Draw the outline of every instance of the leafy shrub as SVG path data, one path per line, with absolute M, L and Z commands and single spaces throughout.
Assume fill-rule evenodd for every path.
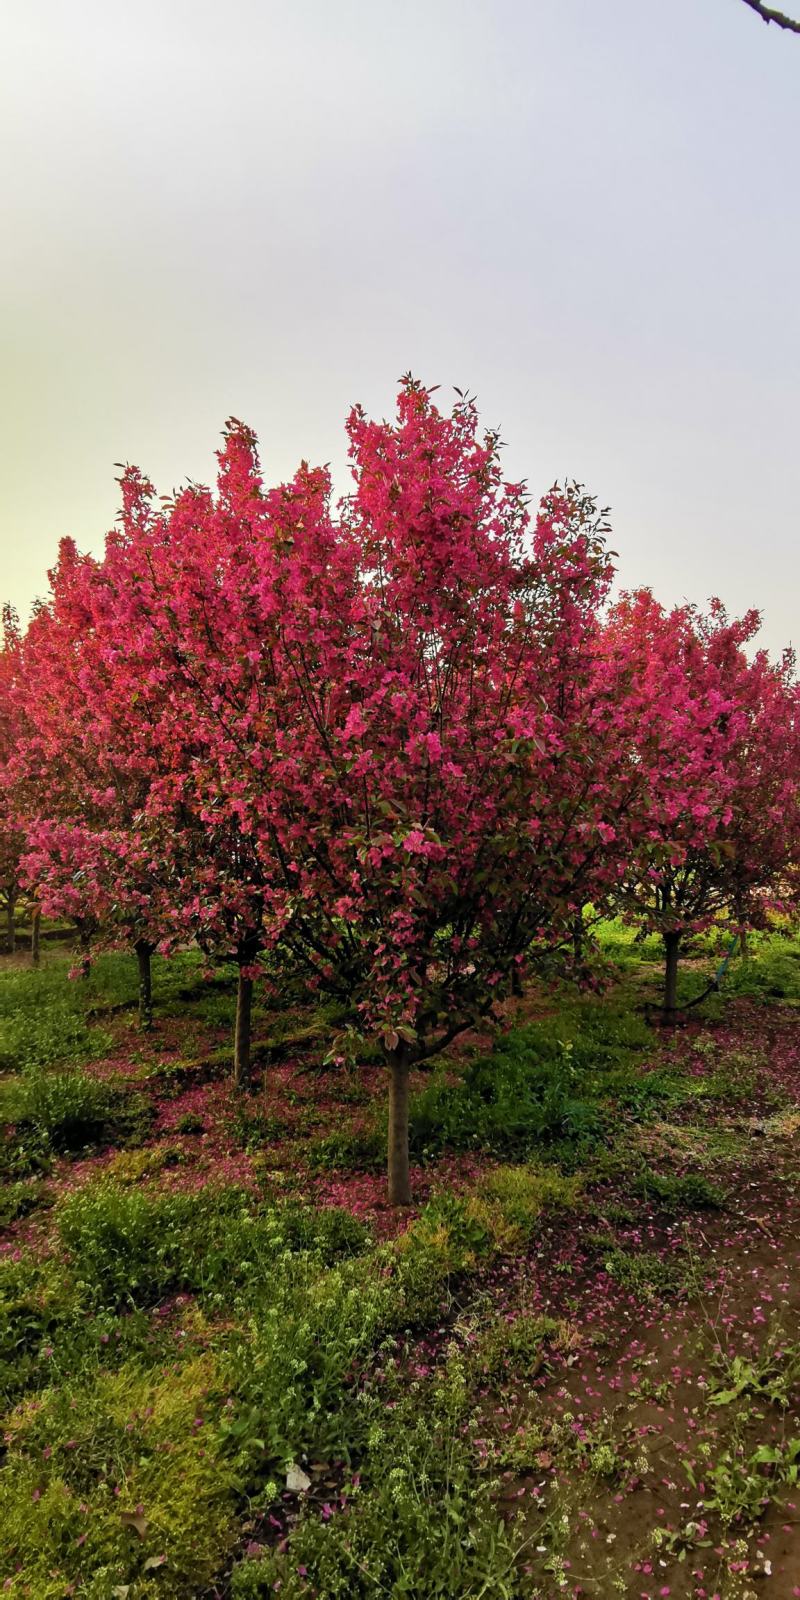
M 12 1071 L 26 1073 L 58 1063 L 86 1060 L 104 1056 L 112 1043 L 109 1033 L 96 1027 L 90 1027 L 83 1013 L 65 1002 L 51 999 L 36 1008 L 12 1009 L 0 1018 L 0 1067 Z
M 312 1170 L 382 1171 L 386 1161 L 386 1133 L 381 1125 L 356 1131 L 344 1129 L 313 1141 L 306 1152 L 306 1158 Z
M 8 1256 L 0 1258 L 0 1391 L 7 1396 L 18 1393 L 27 1385 L 38 1365 L 39 1351 L 54 1323 L 54 1312 L 51 1293 L 35 1265 L 28 1261 L 15 1261 Z
M 566 1144 L 586 1154 L 608 1139 L 614 1124 L 614 1101 L 632 1110 L 644 1110 L 664 1096 L 665 1085 L 641 1071 L 639 1056 L 652 1047 L 652 1038 L 641 1018 L 607 1001 L 567 1005 L 555 1024 L 548 1019 L 509 1031 L 488 1054 L 474 1057 L 455 1083 L 441 1070 L 412 1101 L 410 1111 L 411 1150 L 420 1157 L 446 1149 L 482 1148 L 499 1154 L 524 1155 L 541 1146 Z
M 446 1310 L 450 1282 L 496 1248 L 489 1229 L 474 1209 L 474 1197 L 443 1194 L 426 1206 L 418 1220 L 392 1243 L 381 1246 L 358 1259 L 341 1261 L 326 1273 L 307 1255 L 262 1281 L 248 1331 L 229 1339 L 224 1359 L 230 1392 L 238 1398 L 225 1423 L 242 1478 L 269 1471 L 271 1463 L 298 1460 L 303 1453 L 347 1455 L 362 1439 L 350 1384 L 371 1352 L 388 1339 L 439 1320 Z
M 605 1269 L 620 1286 L 641 1298 L 647 1299 L 672 1292 L 680 1285 L 681 1273 L 678 1264 L 652 1251 L 628 1251 L 622 1248 L 613 1248 L 604 1261 Z
M 4 1101 L 4 1115 L 16 1125 L 17 1133 L 41 1140 L 55 1150 L 73 1151 L 95 1142 L 129 1139 L 140 1134 L 151 1112 L 145 1100 L 73 1068 L 66 1071 L 34 1072 L 10 1086 Z
M 401 1285 L 376 1271 L 376 1259 L 345 1260 L 324 1271 L 308 1257 L 300 1257 L 264 1282 L 248 1328 L 235 1331 L 226 1342 L 224 1365 L 227 1388 L 236 1399 L 223 1424 L 239 1477 L 247 1483 L 268 1475 L 275 1465 L 298 1459 L 305 1453 L 324 1455 L 347 1452 L 354 1442 L 348 1395 L 349 1381 L 378 1342 L 392 1331 L 405 1303 Z
M 153 1304 L 168 1293 L 184 1290 L 221 1295 L 259 1285 L 285 1254 L 307 1252 L 322 1262 L 362 1249 L 367 1237 L 365 1228 L 347 1212 L 332 1208 L 317 1211 L 289 1205 L 259 1211 L 251 1195 L 237 1188 L 206 1190 L 198 1194 L 148 1193 L 103 1179 L 68 1196 L 58 1209 L 58 1224 L 61 1240 L 73 1259 L 74 1269 L 94 1301 L 108 1305 Z
M 569 1324 L 541 1314 L 522 1313 L 513 1319 L 497 1318 L 483 1333 L 473 1351 L 472 1362 L 480 1375 L 495 1380 L 506 1375 L 533 1377 L 545 1364 L 548 1347 L 560 1348 L 577 1344 L 580 1338 Z
M 202 1133 L 205 1129 L 205 1125 L 202 1117 L 196 1113 L 187 1113 L 178 1120 L 176 1127 L 176 1132 L 186 1135 L 190 1135 Z
M 262 1145 L 276 1143 L 292 1132 L 292 1122 L 273 1114 L 260 1111 L 252 1111 L 242 1105 L 237 1110 L 231 1129 L 231 1135 L 235 1142 L 248 1151 L 258 1150 Z
M 412 1100 L 410 1111 L 410 1138 L 412 1153 L 427 1157 L 443 1149 L 480 1148 L 503 1154 L 525 1154 L 536 1146 L 561 1139 L 587 1143 L 603 1135 L 604 1116 L 599 1106 L 577 1093 L 571 1071 L 557 1062 L 543 1062 L 527 1048 L 523 1036 L 527 1030 L 519 1030 L 511 1046 L 507 1041 L 488 1057 L 480 1057 L 468 1065 L 461 1081 L 453 1084 L 440 1074 Z
M 39 1182 L 30 1182 L 18 1181 L 0 1186 L 0 1227 L 4 1227 L 15 1221 L 28 1215 L 43 1204 L 47 1192 L 45 1186 Z
M 438 1321 L 445 1312 L 453 1281 L 495 1250 L 504 1199 L 518 1215 L 525 1205 L 525 1217 L 550 1202 L 561 1203 L 575 1191 L 571 1180 L 527 1170 L 517 1183 L 511 1173 L 500 1173 L 490 1218 L 483 1213 L 480 1195 L 438 1194 L 399 1238 L 324 1272 L 312 1256 L 290 1259 L 271 1275 L 262 1272 L 248 1330 L 230 1336 L 224 1357 L 230 1392 L 238 1400 L 225 1422 L 243 1479 L 268 1472 L 271 1462 L 298 1461 L 303 1452 L 347 1454 L 357 1446 L 361 1426 L 352 1414 L 350 1385 L 371 1351 L 399 1334 Z
M 786 932 L 750 936 L 751 954 L 746 961 L 737 961 L 729 971 L 724 984 L 724 994 L 747 996 L 762 1000 L 779 999 L 795 1002 L 800 1001 L 800 942 L 796 934 L 792 937 Z
M 655 1201 L 662 1210 L 671 1213 L 687 1209 L 719 1209 L 724 1203 L 724 1197 L 720 1189 L 700 1174 L 688 1174 L 681 1176 L 648 1172 L 640 1177 L 632 1187 L 643 1199 Z

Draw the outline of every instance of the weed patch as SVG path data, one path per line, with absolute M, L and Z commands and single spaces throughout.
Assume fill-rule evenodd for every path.
M 24 1146 L 27 1140 L 34 1151 L 42 1147 L 58 1151 L 75 1151 L 98 1142 L 125 1142 L 142 1136 L 151 1116 L 149 1103 L 142 1097 L 131 1094 L 108 1082 L 96 1079 L 76 1068 L 65 1071 L 34 1072 L 5 1086 L 0 1107 L 0 1116 L 15 1126 L 15 1138 Z

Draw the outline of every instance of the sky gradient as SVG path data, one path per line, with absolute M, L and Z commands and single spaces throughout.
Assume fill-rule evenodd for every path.
M 134 7 L 89 0 L 3 0 L 0 84 L 0 593 L 26 614 L 64 533 L 97 554 L 117 509 L 116 462 L 136 461 L 165 493 L 187 478 L 208 482 L 225 417 L 237 415 L 257 429 L 267 478 L 286 478 L 301 458 L 332 463 L 337 487 L 346 488 L 343 419 L 352 401 L 387 415 L 401 372 L 476 392 L 485 423 L 501 427 L 510 477 L 525 476 L 536 496 L 564 475 L 581 479 L 610 511 L 623 585 L 651 584 L 665 602 L 719 594 L 732 611 L 761 606 L 767 645 L 800 644 L 798 532 L 800 509 L 800 39 L 764 26 L 740 0 L 252 0 L 139 0 Z

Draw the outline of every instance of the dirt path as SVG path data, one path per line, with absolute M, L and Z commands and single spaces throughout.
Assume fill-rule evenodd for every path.
M 774 1600 L 798 1600 L 800 1588 L 800 1119 L 790 1106 L 770 1124 L 750 1115 L 742 1125 L 753 1130 L 744 1159 L 731 1168 L 725 1210 L 671 1221 L 653 1210 L 612 1231 L 619 1250 L 680 1272 L 682 1282 L 647 1299 L 636 1286 L 626 1290 L 606 1268 L 597 1235 L 587 1225 L 546 1238 L 525 1280 L 516 1275 L 495 1291 L 500 1315 L 543 1313 L 570 1321 L 578 1346 L 553 1358 L 553 1369 L 533 1380 L 514 1374 L 500 1396 L 487 1394 L 487 1432 L 506 1460 L 504 1500 L 509 1509 L 522 1507 L 531 1544 L 524 1560 L 535 1594 L 649 1600 L 748 1600 L 763 1594 Z M 768 1077 L 800 1100 L 797 1016 L 770 1021 Z M 753 1459 L 758 1451 L 774 1453 L 774 1460 Z

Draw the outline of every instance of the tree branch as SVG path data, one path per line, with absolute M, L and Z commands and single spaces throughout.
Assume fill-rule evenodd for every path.
M 759 0 L 744 0 L 745 4 L 751 8 L 766 24 L 775 23 L 779 28 L 800 34 L 800 20 L 796 20 L 772 8 L 765 5 Z

